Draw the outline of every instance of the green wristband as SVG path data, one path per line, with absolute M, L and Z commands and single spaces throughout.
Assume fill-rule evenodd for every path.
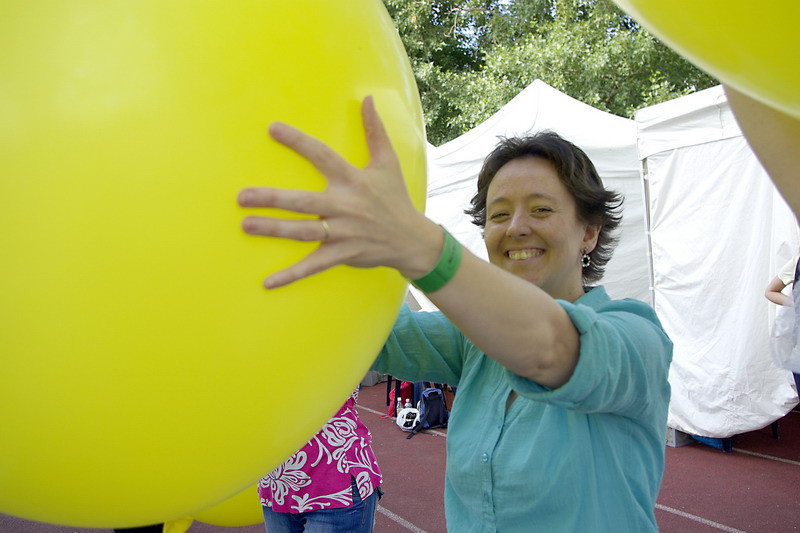
M 435 267 L 426 275 L 410 281 L 417 288 L 424 292 L 428 293 L 436 291 L 442 288 L 450 281 L 457 271 L 460 265 L 462 254 L 462 249 L 460 244 L 455 239 L 446 229 L 442 228 L 444 232 L 444 242 L 441 255 Z

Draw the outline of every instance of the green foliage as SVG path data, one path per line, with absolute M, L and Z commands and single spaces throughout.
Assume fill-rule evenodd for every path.
M 636 109 L 715 85 L 717 81 L 673 52 L 608 0 L 384 0 L 407 50 L 421 95 L 429 141 L 439 145 L 467 131 L 487 118 L 537 78 L 565 93 L 596 108 L 623 116 L 631 116 Z

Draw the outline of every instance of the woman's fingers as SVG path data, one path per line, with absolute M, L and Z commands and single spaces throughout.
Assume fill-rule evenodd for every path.
M 273 289 L 287 285 L 296 281 L 318 273 L 340 264 L 336 259 L 334 247 L 322 246 L 298 262 L 282 270 L 272 274 L 264 280 L 264 287 L 268 289 Z
M 323 142 L 287 124 L 277 122 L 270 125 L 269 132 L 273 139 L 291 149 L 307 160 L 330 181 L 335 181 L 340 176 L 346 175 L 352 166 L 337 153 Z
M 289 239 L 300 241 L 328 241 L 331 235 L 330 223 L 323 219 L 299 220 L 290 220 L 266 217 L 250 216 L 242 220 L 242 228 L 245 233 L 252 235 L 266 236 Z
M 392 244 L 396 239 L 397 228 L 411 212 L 416 213 L 409 200 L 407 208 L 403 203 L 407 195 L 398 159 L 371 97 L 367 97 L 362 104 L 362 116 L 370 158 L 369 165 L 365 169 L 356 168 L 325 144 L 295 128 L 281 123 L 272 123 L 269 131 L 273 138 L 310 162 L 329 182 L 325 191 L 308 191 L 261 187 L 246 188 L 239 193 L 238 202 L 244 208 L 272 208 L 321 217 L 313 219 L 281 219 L 279 215 L 245 217 L 241 227 L 247 234 L 304 241 L 323 242 L 316 250 L 297 263 L 269 276 L 263 284 L 268 288 L 279 287 L 341 264 L 367 268 L 391 263 L 398 255 Z
M 391 142 L 381 119 L 376 110 L 372 96 L 367 96 L 362 103 L 362 117 L 370 158 L 370 165 L 378 165 L 388 163 L 394 164 L 397 160 L 396 155 L 392 147 Z
M 311 191 L 275 188 L 271 187 L 250 187 L 241 190 L 238 196 L 238 202 L 240 206 L 254 208 L 274 208 L 306 214 L 314 214 L 322 216 L 330 216 L 330 202 L 324 198 L 324 193 Z

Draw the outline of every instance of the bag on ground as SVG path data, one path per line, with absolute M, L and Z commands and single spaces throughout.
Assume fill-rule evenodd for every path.
M 414 384 L 410 382 L 397 380 L 396 386 L 390 390 L 387 399 L 387 417 L 394 417 L 397 415 L 396 404 L 397 403 L 396 394 L 399 392 L 401 400 L 404 403 L 406 399 L 410 400 L 413 398 L 414 390 Z M 390 376 L 390 383 L 392 378 Z
M 406 438 L 410 438 L 421 430 L 447 427 L 449 416 L 449 411 L 447 410 L 443 391 L 439 388 L 430 387 L 425 389 L 422 393 L 419 403 L 419 412 L 417 421 L 410 431 L 412 433 Z
M 397 425 L 404 431 L 410 432 L 418 424 L 420 413 L 418 409 L 411 407 L 400 409 L 396 421 Z

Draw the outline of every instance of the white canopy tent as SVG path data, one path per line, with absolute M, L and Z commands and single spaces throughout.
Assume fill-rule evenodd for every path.
M 476 255 L 486 258 L 480 231 L 463 212 L 475 191 L 475 182 L 483 160 L 500 138 L 551 129 L 585 150 L 596 166 L 606 186 L 624 194 L 623 219 L 618 246 L 601 282 L 613 298 L 633 297 L 653 304 L 676 346 L 670 379 L 673 389 L 669 426 L 686 432 L 709 437 L 723 437 L 763 427 L 785 414 L 797 402 L 790 373 L 776 367 L 769 356 L 768 333 L 774 311 L 763 295 L 767 283 L 798 246 L 797 227 L 791 214 L 741 135 L 719 87 L 638 111 L 635 121 L 599 111 L 568 96 L 537 80 L 489 119 L 463 135 L 439 147 L 428 146 L 429 172 L 427 215 L 445 227 Z M 411 290 L 423 310 L 436 309 L 420 292 Z
M 767 284 L 798 249 L 798 233 L 795 217 L 746 143 L 720 86 L 640 110 L 634 117 L 638 126 L 639 156 L 643 163 L 643 177 L 648 191 L 655 309 L 676 347 L 670 373 L 672 390 L 668 426 L 696 435 L 722 438 L 763 427 L 784 415 L 798 402 L 791 373 L 774 365 L 769 349 L 769 334 L 776 307 L 763 296 Z

